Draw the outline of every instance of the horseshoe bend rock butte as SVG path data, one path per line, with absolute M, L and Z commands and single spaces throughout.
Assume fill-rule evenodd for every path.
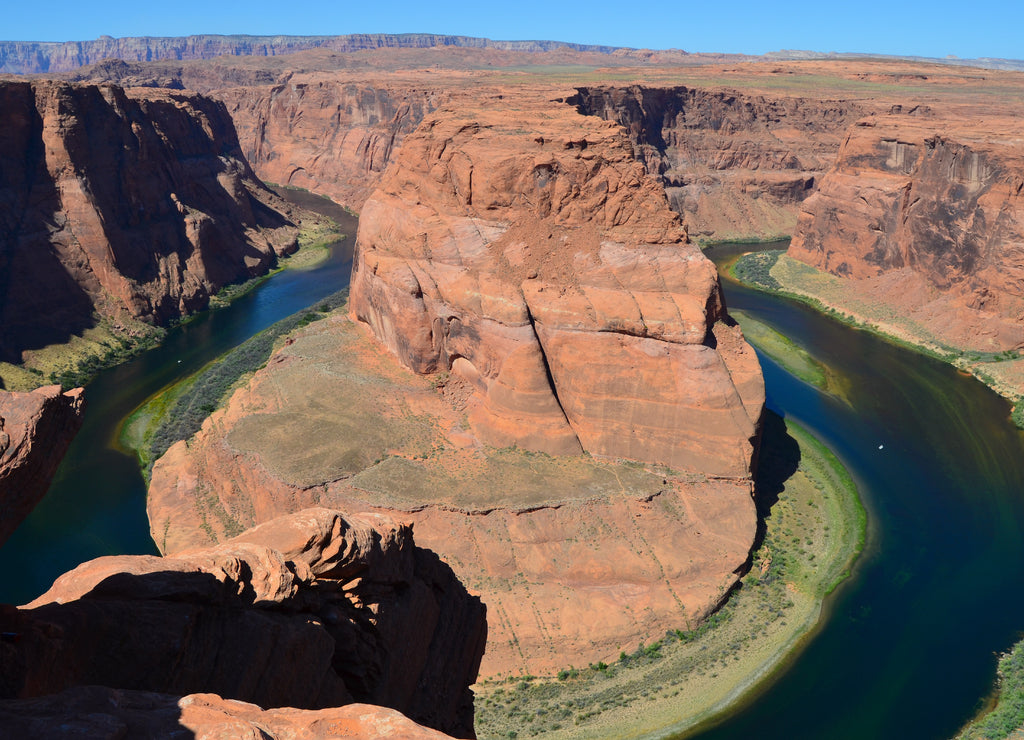
M 485 609 L 477 598 L 471 597 L 437 556 L 414 545 L 410 529 L 379 515 L 344 515 L 323 509 L 308 509 L 258 526 L 214 548 L 189 550 L 169 559 L 150 556 L 109 556 L 90 561 L 61 576 L 48 592 L 23 608 L 0 607 L 2 631 L 17 638 L 0 641 L 0 687 L 3 699 L 27 699 L 87 685 L 170 694 L 209 693 L 271 707 L 314 709 L 361 702 L 396 708 L 416 721 L 463 737 L 472 736 L 472 695 L 467 687 L 475 681 L 486 635 Z
M 147 89 L 127 91 L 113 85 L 0 81 L 0 361 L 21 362 L 21 351 L 59 342 L 96 324 L 94 313 L 117 321 L 122 317 L 162 323 L 205 306 L 210 295 L 226 284 L 267 272 L 278 255 L 295 250 L 297 232 L 282 201 L 258 181 L 242 156 L 232 122 L 223 104 L 195 94 Z
M 643 171 L 621 126 L 545 101 L 512 101 L 497 95 L 472 110 L 461 104 L 430 116 L 404 144 L 362 212 L 351 289 L 352 316 L 366 323 L 403 364 L 420 373 L 450 371 L 475 388 L 468 417 L 474 433 L 485 443 L 557 454 L 586 453 L 642 460 L 719 476 L 748 476 L 764 396 L 760 367 L 735 326 L 729 326 L 714 266 L 687 239 L 659 184 Z
M 350 313 L 366 320 L 381 340 L 340 312 L 300 330 L 187 442 L 174 444 L 154 466 L 147 507 L 154 539 L 166 554 L 209 542 L 296 508 L 322 504 L 352 512 L 387 512 L 414 525 L 418 542 L 438 553 L 492 614 L 481 675 L 553 674 L 568 665 L 610 658 L 671 628 L 695 626 L 723 601 L 745 567 L 757 525 L 749 475 L 764 389 L 755 354 L 725 315 L 714 268 L 686 238 L 660 187 L 634 158 L 622 127 L 541 97 L 475 101 L 433 114 L 403 143 L 380 188 L 363 209 Z

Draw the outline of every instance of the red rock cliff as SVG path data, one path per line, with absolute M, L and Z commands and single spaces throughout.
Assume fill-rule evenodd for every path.
M 398 145 L 446 95 L 437 88 L 386 84 L 347 82 L 329 74 L 289 75 L 275 85 L 220 89 L 214 94 L 224 101 L 237 127 L 242 148 L 248 160 L 265 181 L 313 190 L 359 210 L 368 195 L 377 184 Z
M 432 115 L 405 142 L 361 216 L 352 283 L 352 310 L 406 365 L 420 373 L 450 370 L 476 387 L 469 419 L 478 438 L 497 446 L 513 445 L 555 454 L 581 453 L 639 459 L 722 476 L 747 476 L 764 396 L 760 368 L 736 328 L 728 326 L 714 266 L 688 242 L 657 181 L 646 175 L 621 127 L 544 99 L 496 97 L 481 101 L 465 101 Z
M 66 450 L 82 423 L 83 404 L 81 388 L 62 394 L 59 386 L 50 386 L 28 393 L 0 392 L 0 544 L 3 544 L 46 493 L 53 475 Z
M 281 251 L 294 249 L 296 231 L 287 218 L 273 207 L 277 200 L 255 177 L 240 153 L 233 125 L 222 104 L 201 96 L 150 90 L 130 93 L 111 85 L 92 86 L 52 82 L 0 84 L 0 359 L 18 362 L 22 350 L 59 342 L 95 323 L 94 313 L 115 318 L 121 312 L 152 322 L 162 322 L 205 306 L 209 296 L 225 284 L 266 272 Z
M 804 206 L 789 254 L 818 268 L 845 277 L 870 280 L 886 274 L 902 286 L 887 282 L 880 299 L 920 313 L 931 305 L 934 321 L 922 316 L 941 338 L 979 348 L 1000 350 L 1024 344 L 1020 322 L 1024 314 L 1024 150 L 1017 137 L 1019 122 L 993 115 L 977 121 L 967 112 L 954 110 L 922 115 L 895 114 L 865 118 L 849 131 L 836 163 Z M 862 280 L 866 294 L 876 292 L 871 283 Z
M 176 694 L 204 692 L 272 707 L 311 709 L 338 706 L 358 701 L 396 708 L 421 723 L 464 737 L 472 735 L 472 694 L 467 687 L 475 681 L 486 637 L 485 611 L 478 598 L 471 597 L 434 553 L 414 547 L 410 529 L 375 514 L 348 517 L 323 509 L 310 509 L 265 523 L 214 548 L 185 551 L 172 558 L 125 556 L 98 558 L 60 577 L 49 591 L 26 607 L 0 609 L 2 631 L 15 637 L 0 642 L 0 689 L 5 699 L 36 697 L 84 684 Z
M 508 41 L 453 35 L 411 33 L 407 34 L 354 34 L 335 36 L 305 36 L 197 35 L 178 37 L 132 37 L 114 38 L 107 36 L 92 40 L 58 42 L 0 41 L 0 72 L 29 73 L 49 73 L 68 70 L 114 58 L 130 61 L 208 59 L 223 56 L 275 56 L 310 49 L 326 49 L 343 53 L 380 49 L 429 49 L 446 46 L 480 49 L 493 49 L 533 53 L 555 50 L 583 51 L 602 55 L 614 52 L 627 53 L 631 50 L 607 46 L 578 44 L 554 41 Z
M 849 100 L 806 98 L 784 95 L 775 98 L 737 91 L 678 87 L 660 88 L 635 85 L 627 88 L 580 88 L 571 101 L 583 113 L 615 121 L 626 127 L 638 158 L 663 182 L 672 207 L 685 219 L 691 234 L 723 238 L 742 236 L 771 236 L 792 233 L 799 204 L 813 192 L 818 179 L 831 166 L 845 130 L 863 113 L 861 105 Z

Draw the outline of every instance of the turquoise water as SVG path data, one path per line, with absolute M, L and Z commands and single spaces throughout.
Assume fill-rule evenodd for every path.
M 1009 405 L 990 390 L 948 366 L 843 325 L 797 303 L 749 290 L 726 280 L 727 302 L 777 329 L 851 382 L 847 405 L 791 377 L 762 355 L 769 408 L 808 427 L 836 452 L 857 478 L 869 517 L 868 546 L 851 577 L 827 602 L 822 628 L 765 688 L 718 724 L 697 734 L 702 740 L 794 738 L 949 738 L 973 715 L 993 686 L 997 655 L 1020 638 L 1024 620 L 1024 436 L 1009 423 Z M 719 249 L 711 258 L 722 259 L 730 249 Z

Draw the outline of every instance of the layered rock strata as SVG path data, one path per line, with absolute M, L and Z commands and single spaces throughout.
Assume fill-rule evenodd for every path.
M 847 128 L 864 113 L 864 104 L 842 99 L 821 99 L 784 95 L 774 98 L 761 94 L 724 90 L 633 85 L 625 88 L 606 87 L 580 88 L 570 101 L 580 112 L 620 123 L 627 129 L 637 157 L 651 173 L 661 178 L 672 207 L 683 217 L 691 234 L 714 238 L 761 237 L 792 234 L 800 203 L 814 191 L 819 180 L 832 164 Z
M 416 128 L 425 115 L 449 96 L 442 86 L 349 82 L 328 74 L 286 75 L 280 80 L 268 86 L 222 88 L 213 93 L 224 102 L 237 127 L 240 144 L 247 159 L 265 181 L 304 188 L 326 195 L 357 210 L 376 186 L 402 139 Z
M 63 393 L 59 386 L 50 386 L 28 393 L 0 391 L 0 544 L 4 543 L 45 494 L 60 461 L 81 425 L 84 408 L 82 388 Z
M 646 175 L 621 127 L 547 102 L 511 101 L 499 95 L 474 109 L 452 108 L 431 116 L 407 140 L 361 215 L 352 282 L 351 309 L 404 364 L 419 373 L 450 371 L 474 387 L 469 422 L 480 441 L 499 447 L 513 445 L 552 454 L 590 454 L 637 459 L 720 476 L 747 477 L 764 397 L 759 365 L 735 326 L 728 323 L 714 266 L 688 242 L 657 181 Z
M 437 556 L 414 545 L 410 529 L 376 515 L 345 516 L 323 509 L 311 509 L 265 523 L 214 548 L 180 552 L 173 558 L 118 556 L 94 559 L 59 578 L 48 592 L 23 608 L 5 607 L 0 616 L 5 639 L 0 646 L 4 698 L 30 698 L 85 684 L 172 694 L 211 693 L 268 707 L 323 708 L 359 701 L 393 707 L 422 723 L 465 737 L 472 735 L 472 696 L 468 688 L 475 680 L 486 636 L 485 609 L 476 598 L 470 597 Z
M 615 52 L 626 53 L 630 50 L 615 47 L 552 41 L 506 41 L 464 36 L 433 34 L 352 34 L 337 36 L 295 36 L 199 35 L 180 37 L 132 37 L 114 38 L 106 36 L 93 40 L 58 42 L 0 41 L 0 73 L 50 73 L 69 70 L 113 58 L 129 61 L 209 59 L 222 56 L 279 56 L 310 49 L 323 49 L 343 53 L 381 49 L 429 49 L 446 46 L 480 49 L 493 49 L 534 53 L 568 50 L 603 55 Z
M 203 96 L 154 90 L 126 91 L 111 85 L 85 85 L 51 82 L 0 82 L 0 360 L 18 362 L 22 351 L 61 342 L 95 324 L 99 315 L 117 323 L 125 317 L 160 323 L 204 307 L 210 295 L 226 284 L 267 272 L 279 255 L 295 249 L 297 229 L 285 214 L 286 206 L 256 179 L 239 149 L 234 127 L 223 105 Z
M 837 160 L 814 195 L 805 201 L 789 254 L 821 270 L 856 281 L 861 295 L 898 309 L 931 331 L 940 341 L 986 351 L 1000 351 L 1024 346 L 1024 148 L 1016 137 L 1019 126 L 1014 118 L 989 115 L 975 121 L 971 110 L 954 109 L 937 112 L 896 113 L 864 119 L 851 129 Z

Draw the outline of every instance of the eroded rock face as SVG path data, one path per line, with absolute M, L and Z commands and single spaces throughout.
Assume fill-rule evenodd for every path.
M 0 616 L 3 631 L 17 636 L 0 644 L 3 696 L 23 699 L 88 684 L 175 694 L 207 692 L 268 707 L 323 708 L 361 701 L 395 708 L 425 724 L 465 736 L 472 735 L 472 695 L 467 687 L 475 680 L 486 636 L 485 608 L 463 588 L 437 556 L 414 546 L 410 529 L 377 514 L 344 517 L 335 511 L 312 509 L 270 521 L 216 547 L 180 552 L 174 558 L 119 556 L 94 559 L 59 578 L 48 592 L 23 608 L 5 607 Z
M 805 201 L 789 254 L 824 271 L 859 281 L 865 295 L 909 311 L 948 342 L 990 350 L 1001 350 L 1024 345 L 1024 192 L 1024 149 L 1011 133 L 1020 127 L 1012 118 L 986 117 L 984 121 L 971 120 L 969 111 L 955 110 L 923 115 L 894 114 L 867 118 L 851 129 L 834 167 L 822 181 L 817 193 Z
M 352 310 L 405 365 L 420 373 L 451 370 L 476 388 L 469 421 L 479 439 L 494 446 L 516 445 L 553 454 L 587 453 L 643 460 L 721 476 L 747 477 L 764 396 L 759 366 L 735 327 L 728 325 L 714 266 L 688 242 L 657 181 L 646 175 L 621 127 L 544 100 L 498 97 L 473 104 L 467 101 L 429 116 L 404 145 L 362 212 L 352 282 Z
M 237 127 L 240 144 L 248 160 L 265 181 L 305 188 L 331 197 L 358 210 L 377 184 L 393 153 L 405 136 L 413 131 L 427 112 L 448 96 L 439 87 L 348 82 L 328 74 L 286 75 L 281 81 L 267 86 L 221 88 L 214 95 L 223 100 Z
M 634 86 L 626 88 L 581 88 L 571 101 L 582 113 L 618 122 L 627 129 L 637 156 L 651 173 L 661 178 L 672 207 L 683 217 L 691 234 L 720 238 L 780 236 L 792 233 L 800 203 L 814 191 L 817 182 L 832 164 L 846 129 L 863 114 L 863 105 L 849 100 L 829 100 L 783 96 L 775 99 L 759 94 L 680 87 L 665 88 Z
M 3 82 L 0 91 L 0 360 L 19 362 L 22 351 L 56 343 L 95 324 L 94 312 L 116 321 L 121 314 L 159 323 L 204 307 L 210 295 L 226 284 L 267 272 L 278 255 L 295 249 L 297 230 L 283 212 L 283 204 L 257 180 L 239 150 L 235 130 L 222 104 L 201 96 L 152 90 L 127 92 L 113 85 L 83 85 L 53 82 Z
M 419 725 L 394 710 L 365 704 L 351 704 L 343 707 L 312 710 L 285 708 L 265 710 L 256 705 L 222 698 L 213 694 L 196 694 L 180 697 L 163 694 L 89 686 L 69 689 L 58 694 L 32 699 L 0 701 L 0 723 L 6 736 L 44 740 L 76 736 L 99 740 L 130 738 L 160 740 L 172 737 L 186 737 L 201 740 L 250 737 L 265 740 L 325 740 L 337 738 L 432 740 L 444 740 L 450 736 Z
M 45 494 L 60 461 L 81 425 L 84 408 L 83 389 L 79 388 L 62 394 L 60 386 L 49 386 L 27 393 L 0 391 L 0 545 L 6 540 Z

